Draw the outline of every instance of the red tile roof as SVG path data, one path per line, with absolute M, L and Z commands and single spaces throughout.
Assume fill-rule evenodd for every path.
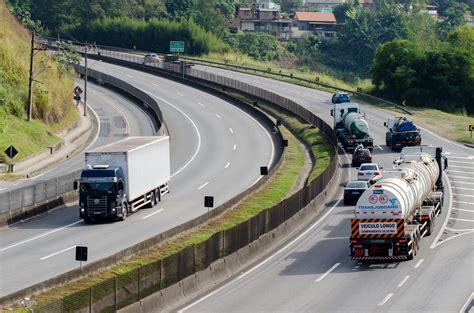
M 332 23 L 336 23 L 336 20 L 334 14 L 330 12 L 295 12 L 295 18 L 297 21 L 310 22 L 319 22 Z

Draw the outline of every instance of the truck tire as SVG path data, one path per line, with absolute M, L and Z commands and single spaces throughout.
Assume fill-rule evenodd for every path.
M 128 213 L 127 206 L 125 203 L 122 203 L 121 210 L 122 215 L 121 216 L 119 219 L 121 221 L 125 221 L 127 217 Z
M 85 224 L 91 224 L 92 220 L 92 218 L 88 217 L 84 217 L 83 219 Z
M 152 208 L 156 205 L 156 195 L 154 191 L 152 192 L 151 192 L 150 196 L 150 200 L 149 207 Z

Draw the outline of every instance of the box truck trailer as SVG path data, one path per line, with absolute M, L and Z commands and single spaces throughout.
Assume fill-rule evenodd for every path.
M 170 170 L 170 152 L 168 136 L 147 136 L 143 137 L 130 137 L 92 150 L 85 153 L 85 167 L 82 171 L 79 182 L 75 182 L 74 188 L 79 190 L 79 215 L 86 223 L 100 219 L 108 219 L 125 220 L 128 215 L 145 206 L 153 207 L 161 199 L 162 195 L 169 192 Z

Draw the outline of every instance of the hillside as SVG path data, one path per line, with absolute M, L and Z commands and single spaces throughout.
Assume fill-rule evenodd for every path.
M 3 151 L 10 145 L 14 145 L 19 152 L 14 161 L 18 161 L 47 147 L 61 140 L 53 134 L 78 119 L 78 113 L 71 99 L 73 84 L 68 72 L 53 61 L 50 55 L 43 51 L 36 53 L 34 65 L 35 79 L 41 83 L 34 83 L 33 90 L 33 116 L 34 120 L 30 123 L 26 121 L 27 117 L 28 82 L 29 68 L 30 34 L 11 14 L 7 8 L 4 0 L 0 0 L 0 135 L 0 162 L 5 161 Z

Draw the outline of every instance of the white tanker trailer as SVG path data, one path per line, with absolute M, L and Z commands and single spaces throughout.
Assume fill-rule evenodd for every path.
M 448 164 L 442 153 L 442 147 L 418 146 L 403 148 L 399 159 L 395 160 L 396 169 L 382 172 L 383 177 L 363 193 L 359 199 L 355 208 L 355 218 L 351 220 L 351 228 L 350 247 L 352 259 L 366 261 L 412 259 L 416 254 L 421 238 L 429 235 L 433 232 L 435 218 L 441 213 L 443 197 L 442 173 Z
M 331 114 L 334 118 L 334 129 L 339 140 L 347 151 L 352 150 L 356 147 L 361 144 L 366 148 L 373 150 L 373 139 L 370 135 L 369 130 L 369 126 L 363 114 L 360 112 L 358 104 L 350 102 L 348 103 L 341 103 L 335 104 L 333 109 L 331 110 Z

